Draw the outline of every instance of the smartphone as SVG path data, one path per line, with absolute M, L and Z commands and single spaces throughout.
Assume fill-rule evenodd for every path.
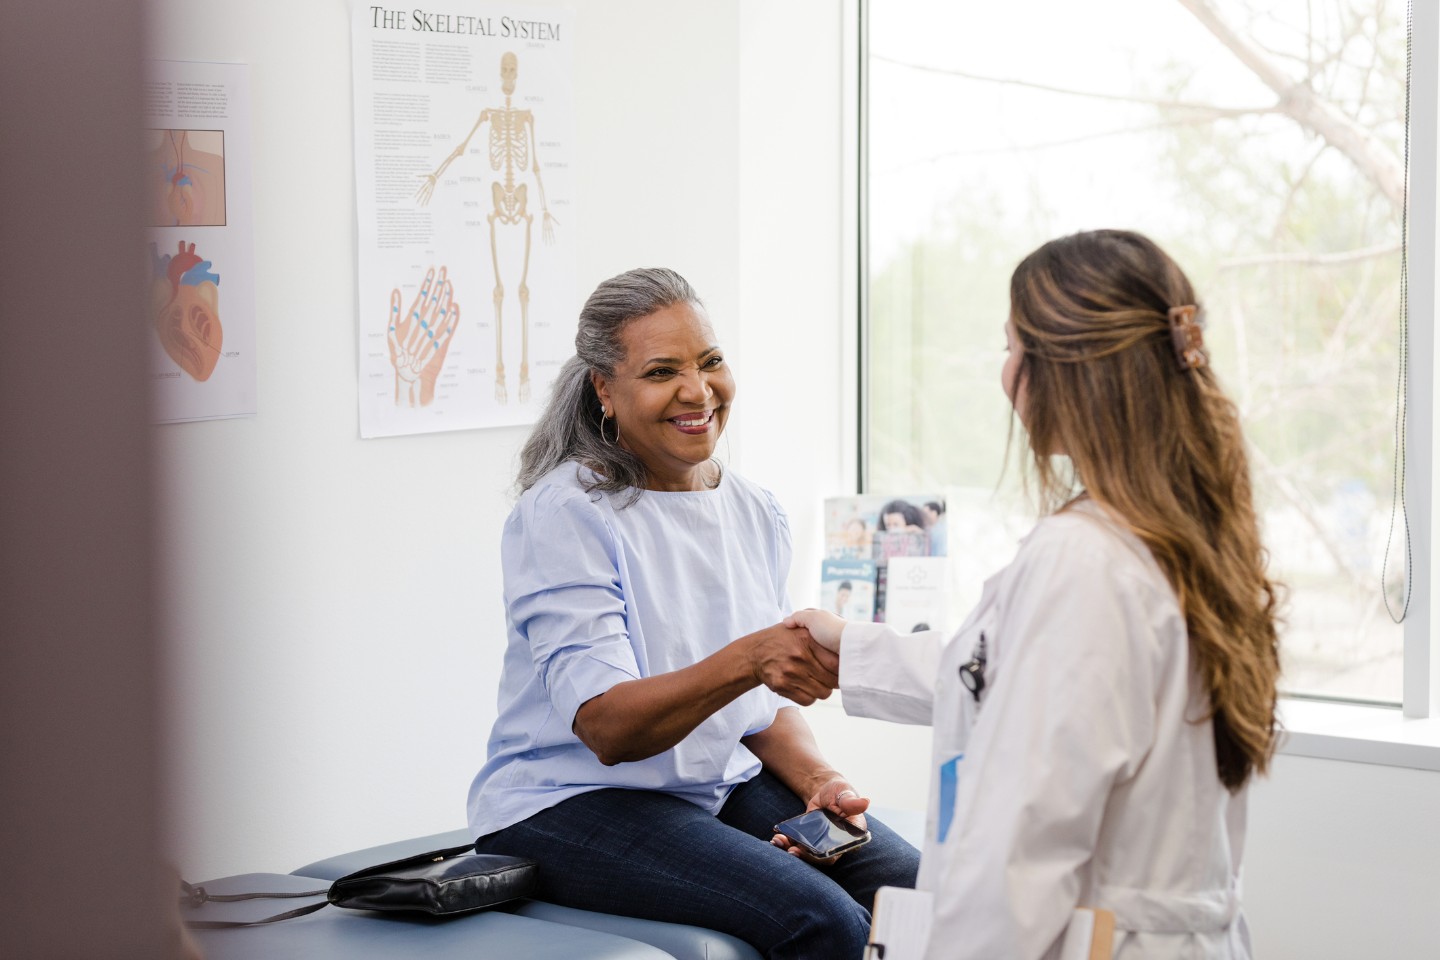
M 817 858 L 825 859 L 833 857 L 864 844 L 871 839 L 871 833 L 827 809 L 816 809 L 774 825 L 775 833 L 784 835 L 794 844 Z

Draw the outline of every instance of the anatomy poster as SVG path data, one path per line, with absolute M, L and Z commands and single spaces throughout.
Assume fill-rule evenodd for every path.
M 149 294 L 145 321 L 150 329 L 152 404 L 155 420 L 169 422 L 246 416 L 256 414 L 255 325 L 251 207 L 249 65 L 174 61 L 150 61 L 145 79 L 146 217 L 149 247 L 143 260 Z
M 537 420 L 561 364 L 572 354 L 578 305 L 575 296 L 573 9 L 462 1 L 435 7 L 394 8 L 355 3 L 352 22 L 359 242 L 359 403 L 361 436 L 367 438 L 469 428 L 528 424 Z

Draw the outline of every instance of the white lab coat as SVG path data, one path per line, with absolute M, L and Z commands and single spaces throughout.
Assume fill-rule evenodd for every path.
M 840 686 L 847 713 L 934 726 L 931 787 L 918 887 L 935 892 L 935 916 L 926 960 L 1036 960 L 1053 956 L 1075 906 L 1106 908 L 1116 914 L 1115 958 L 1247 960 L 1250 942 L 1239 904 L 1239 874 L 1245 829 L 1246 793 L 1231 795 L 1218 780 L 1207 698 L 1189 662 L 1187 631 L 1172 588 L 1142 543 L 1087 500 L 1041 521 L 1023 542 L 1013 562 L 986 582 L 980 602 L 948 646 L 937 632 L 898 636 L 881 624 L 850 623 L 842 634 Z M 970 660 L 983 633 L 986 643 L 986 684 L 978 703 L 959 680 L 959 667 Z

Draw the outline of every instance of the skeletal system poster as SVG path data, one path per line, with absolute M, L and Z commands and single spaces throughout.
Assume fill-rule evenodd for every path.
M 154 417 L 161 422 L 226 418 L 256 413 L 256 368 L 251 205 L 249 69 L 245 64 L 168 61 L 147 63 L 145 116 L 148 252 L 145 259 L 149 293 L 146 320 L 152 331 L 149 371 Z
M 394 8 L 355 3 L 352 20 L 359 242 L 359 405 L 362 438 L 528 423 L 536 421 L 561 363 L 572 354 L 575 328 L 573 134 L 573 10 L 566 8 L 461 1 L 438 8 Z

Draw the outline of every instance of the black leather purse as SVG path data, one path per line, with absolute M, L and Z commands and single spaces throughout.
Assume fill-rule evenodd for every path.
M 481 910 L 531 895 L 537 885 L 539 864 L 527 858 L 475 853 L 473 844 L 425 853 L 359 870 L 334 881 L 328 889 L 296 892 L 253 892 L 230 894 L 210 894 L 202 887 L 181 882 L 181 907 L 194 909 L 206 904 L 258 899 L 292 899 L 325 896 L 324 900 L 258 920 L 245 921 L 186 919 L 186 925 L 203 930 L 271 923 L 310 914 L 329 905 L 355 909 L 420 913 L 436 916 L 448 916 Z

